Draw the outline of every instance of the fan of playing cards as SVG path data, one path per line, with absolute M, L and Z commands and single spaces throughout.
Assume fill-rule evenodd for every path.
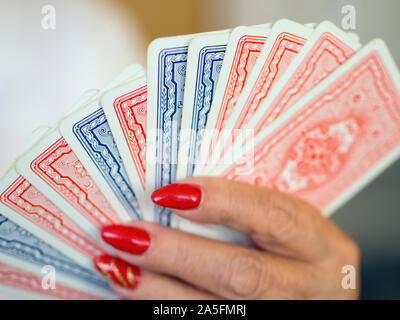
M 357 35 L 345 32 L 329 22 L 304 25 L 287 20 L 280 20 L 275 23 L 213 32 L 156 39 L 149 45 L 147 75 L 140 65 L 129 66 L 104 89 L 86 91 L 56 128 L 40 128 L 36 130 L 15 164 L 0 181 L 0 291 L 26 298 L 95 299 L 116 298 L 104 279 L 93 267 L 93 257 L 113 249 L 102 241 L 99 232 L 102 226 L 143 219 L 216 239 L 248 244 L 247 236 L 223 227 L 198 225 L 172 215 L 171 210 L 153 205 L 149 195 L 157 188 L 191 176 L 211 175 L 268 187 L 304 198 L 328 216 L 398 158 L 400 151 L 400 78 L 398 70 L 383 40 L 374 40 L 364 46 L 359 43 Z

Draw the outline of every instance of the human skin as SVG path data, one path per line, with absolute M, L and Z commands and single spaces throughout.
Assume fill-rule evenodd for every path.
M 176 184 L 156 190 L 151 197 L 155 203 L 172 208 L 174 214 L 198 223 L 220 224 L 247 234 L 254 243 L 254 247 L 246 247 L 235 244 L 212 240 L 149 222 L 133 221 L 123 226 L 106 226 L 102 232 L 103 239 L 117 249 L 117 257 L 96 257 L 95 262 L 96 267 L 110 278 L 110 285 L 121 297 L 129 299 L 357 299 L 359 295 L 358 275 L 360 255 L 358 245 L 330 220 L 326 218 L 313 206 L 295 197 L 265 188 L 231 181 L 221 178 L 202 177 L 185 179 Z M 342 268 L 347 265 L 354 266 L 357 280 L 355 289 L 345 289 L 342 285 Z M 110 264 L 114 258 L 117 263 Z

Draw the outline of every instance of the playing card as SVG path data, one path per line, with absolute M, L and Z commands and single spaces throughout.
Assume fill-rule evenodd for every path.
M 34 130 L 31 135 L 26 142 L 23 147 L 19 154 L 20 155 L 26 152 L 30 149 L 38 142 L 48 133 L 51 131 L 51 127 L 45 126 L 41 126 Z M 92 97 L 91 93 L 88 97 Z
M 195 168 L 193 174 L 200 175 L 210 152 L 210 146 L 213 138 L 212 131 L 222 129 L 225 121 L 236 102 L 237 98 L 241 92 L 264 44 L 270 32 L 270 29 L 258 27 L 238 27 L 233 30 L 229 39 L 224 59 L 216 87 L 210 110 L 209 112 L 204 134 L 200 143 L 200 150 L 196 159 Z
M 118 149 L 137 200 L 141 208 L 145 208 L 145 158 L 146 136 L 147 95 L 147 87 L 145 78 L 140 78 L 110 90 L 103 95 L 101 99 L 101 104 L 115 140 L 116 145 Z M 145 220 L 146 218 L 146 212 L 142 210 Z M 148 220 L 153 219 L 152 214 Z
M 84 166 L 90 176 L 96 184 L 115 211 L 119 213 L 123 221 L 142 219 L 142 215 L 134 191 L 130 182 L 115 141 L 107 120 L 99 100 L 96 100 L 63 119 L 59 125 L 59 129 L 63 137 L 78 158 Z
M 107 91 L 124 83 L 135 79 L 144 77 L 145 75 L 145 71 L 143 67 L 141 65 L 137 64 L 132 64 L 127 67 L 109 82 L 101 91 L 98 96 L 99 99 L 101 95 L 102 95 Z
M 68 116 L 79 109 L 84 107 L 91 102 L 99 99 L 104 92 L 129 80 L 144 76 L 145 72 L 142 66 L 138 64 L 132 64 L 127 67 L 109 82 L 106 87 L 104 87 L 101 91 L 97 89 L 90 89 L 83 93 L 81 96 L 64 116 L 64 118 Z
M 284 192 L 288 192 L 304 199 L 318 207 L 326 216 L 333 212 L 399 157 L 400 151 L 400 74 L 388 50 L 382 40 L 374 40 L 361 49 L 335 70 L 330 75 L 274 121 L 256 135 L 254 153 L 240 156 L 236 160 L 234 164 L 227 167 L 221 164 L 213 173 L 231 179 L 269 187 Z
M 285 110 L 299 99 L 308 91 L 313 88 L 330 73 L 349 58 L 361 45 L 350 36 L 338 28 L 332 23 L 325 21 L 318 26 L 300 51 L 294 58 L 286 70 L 270 90 L 265 98 L 261 100 L 255 112 L 250 107 L 239 108 L 240 101 L 246 101 L 240 97 L 238 103 L 238 108 L 234 109 L 230 118 L 225 128 L 232 131 L 232 138 L 235 139 L 235 133 L 242 129 L 247 129 L 252 130 L 254 135 L 276 118 Z M 223 154 L 230 148 L 232 140 L 228 140 L 224 147 Z M 254 112 L 253 116 L 250 112 Z
M 261 102 L 260 106 L 248 122 L 248 127 L 254 129 L 255 136 L 263 128 L 276 118 L 283 112 L 297 101 L 307 92 L 313 88 L 329 74 L 348 59 L 362 45 L 327 20 L 319 25 L 306 43 L 301 51 L 294 59 L 286 71 L 271 90 L 265 100 Z M 244 122 L 245 115 L 242 111 L 237 118 L 236 122 L 231 129 L 240 129 Z
M 57 284 L 55 289 L 44 289 L 42 286 L 42 277 L 32 273 L 23 270 L 17 267 L 11 266 L 4 262 L 0 262 L 0 292 L 4 293 L 24 299 L 52 299 L 75 300 L 86 300 L 99 299 L 98 297 L 80 291 L 61 284 Z
M 240 118 L 239 125 L 242 126 L 257 110 L 262 102 L 267 96 L 272 87 L 288 67 L 293 59 L 300 50 L 313 31 L 313 29 L 289 20 L 283 19 L 275 23 L 268 39 L 264 46 L 244 87 L 235 105 L 230 108 L 230 112 L 220 121 L 221 125 L 214 126 L 213 138 L 210 144 L 213 155 L 212 159 L 202 171 L 203 174 L 207 173 L 220 159 L 225 144 L 229 145 L 240 131 L 231 132 L 232 128 L 227 128 L 226 126 L 232 112 L 237 120 Z M 218 141 L 224 129 L 227 136 Z
M 184 94 L 179 145 L 177 172 L 176 180 L 192 176 L 196 157 L 202 136 L 207 120 L 216 86 L 223 62 L 228 40 L 230 35 L 230 30 L 222 33 L 196 37 L 190 42 L 188 50 L 185 87 Z
M 104 278 L 99 275 L 96 271 L 86 269 L 77 264 L 46 243 L 8 219 L 0 213 L 0 262 L 6 262 L 8 265 L 42 276 L 41 271 L 44 266 L 49 266 L 53 267 L 56 273 L 56 285 L 64 285 L 87 294 L 98 297 L 109 298 L 115 297 Z
M 133 179 L 137 179 L 137 183 L 142 188 L 142 182 L 144 185 L 144 176 L 139 175 L 140 171 L 144 173 L 144 150 L 146 138 L 145 127 L 147 92 L 145 79 L 137 80 L 114 89 L 104 95 L 102 99 L 102 104 L 116 140 L 119 149 L 123 158 L 127 163 L 126 167 L 131 169 L 131 173 L 133 173 Z M 223 227 L 194 224 L 188 221 L 183 221 L 178 224 L 180 229 L 219 240 L 232 241 L 232 242 L 248 244 L 248 239 L 241 234 Z
M 94 239 L 98 240 L 106 248 L 99 235 L 99 229 L 104 225 L 120 223 L 125 219 L 114 211 L 74 153 L 57 129 L 53 129 L 32 148 L 18 159 L 16 163 L 16 168 L 18 172 L 60 209 L 82 228 L 82 230 Z
M 118 223 L 127 219 L 124 213 L 116 214 L 106 199 L 75 154 L 56 128 L 55 128 L 21 156 L 16 163 L 16 169 L 23 177 L 75 222 L 91 237 L 98 240 L 104 248 L 110 248 L 101 241 L 98 230 L 104 225 Z M 82 98 L 76 103 L 73 109 L 78 110 L 90 103 L 98 100 L 100 95 L 106 90 L 125 81 L 143 75 L 143 68 L 138 65 L 131 65 L 124 70 L 89 102 Z
M 33 233 L 37 237 L 50 244 L 64 254 L 77 263 L 86 268 L 94 270 L 92 260 L 97 255 L 103 253 L 102 248 L 96 244 L 94 240 L 86 235 L 80 226 L 73 221 L 59 209 L 39 191 L 13 169 L 12 169 L 0 180 L 0 213 L 19 225 Z
M 76 110 L 90 102 L 91 100 L 96 98 L 100 92 L 98 89 L 89 89 L 82 94 L 72 107 L 68 111 L 65 115 L 66 116 L 76 111 Z M 29 143 L 28 142 L 25 146 L 25 151 L 27 151 L 29 147 Z
M 188 46 L 194 35 L 186 35 L 182 36 L 156 39 L 150 45 L 148 49 L 148 82 L 147 125 L 146 166 L 145 180 L 146 182 L 146 192 L 150 193 L 154 190 L 165 185 L 175 182 L 176 174 L 178 147 L 178 142 L 181 120 L 185 79 Z M 171 225 L 171 212 L 169 209 L 160 207 L 148 202 L 145 210 L 154 214 L 152 221 L 160 223 L 164 225 Z
M 180 129 L 181 112 L 185 77 L 188 46 L 192 35 L 181 37 L 157 39 L 150 46 L 148 52 L 148 97 L 146 163 L 146 189 L 147 195 L 156 188 L 175 182 L 178 146 L 178 137 Z M 150 212 L 155 212 L 152 221 L 179 228 L 183 230 L 220 240 L 230 241 L 245 244 L 249 243 L 248 238 L 242 234 L 221 226 L 194 224 L 187 220 L 175 218 L 171 221 L 171 210 L 155 206 L 149 203 L 147 207 Z
M 272 27 L 273 23 L 267 22 L 269 23 L 265 23 L 251 26 L 249 27 L 255 27 L 265 29 L 270 29 Z
M 358 42 L 360 42 L 360 38 L 358 34 L 353 32 L 347 32 L 347 35 L 353 39 L 353 41 Z
M 85 235 L 81 228 L 62 212 L 51 202 L 13 169 L 10 169 L 0 181 L 0 208 L 4 215 L 24 228 L 29 230 L 39 238 L 48 243 L 82 266 L 86 268 L 94 270 L 92 262 L 93 257 L 102 253 L 101 248 L 89 237 Z M 46 127 L 40 127 L 34 131 L 23 149 L 22 153 L 26 152 L 36 144 L 43 137 L 49 132 L 50 128 Z M 91 98 L 95 90 L 88 91 L 82 95 L 78 102 L 81 103 Z

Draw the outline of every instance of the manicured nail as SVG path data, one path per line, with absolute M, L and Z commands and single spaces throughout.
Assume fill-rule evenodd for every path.
M 136 267 L 127 263 L 120 259 L 106 254 L 94 257 L 94 264 L 97 269 L 109 279 L 113 281 L 117 284 L 126 288 L 134 289 L 137 286 L 140 278 L 140 270 Z
M 162 187 L 154 191 L 151 196 L 152 201 L 156 204 L 163 207 L 167 207 L 173 209 L 179 209 L 184 210 L 197 208 L 201 200 L 201 189 L 197 186 L 189 184 L 184 184 L 176 183 L 178 184 L 173 184 Z
M 145 252 L 148 248 L 150 244 L 150 238 L 148 234 L 145 230 L 135 227 L 131 226 L 119 225 L 110 225 L 102 228 L 101 232 L 101 236 L 104 241 L 117 249 L 134 254 L 141 254 Z

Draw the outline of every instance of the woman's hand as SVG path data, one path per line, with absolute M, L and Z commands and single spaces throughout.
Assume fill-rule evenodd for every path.
M 102 230 L 102 238 L 117 249 L 118 258 L 105 255 L 95 258 L 95 266 L 111 279 L 111 286 L 123 297 L 133 299 L 343 299 L 358 298 L 358 289 L 343 289 L 342 282 L 344 275 L 341 271 L 344 265 L 352 265 L 358 272 L 359 264 L 359 250 L 356 244 L 331 221 L 323 217 L 314 207 L 294 197 L 267 189 L 217 178 L 189 178 L 178 184 L 170 185 L 155 191 L 152 196 L 154 203 L 172 208 L 174 213 L 191 221 L 202 223 L 221 224 L 249 235 L 254 242 L 256 248 L 249 248 L 229 243 L 215 241 L 159 225 L 142 221 L 131 222 L 124 226 L 109 226 Z

